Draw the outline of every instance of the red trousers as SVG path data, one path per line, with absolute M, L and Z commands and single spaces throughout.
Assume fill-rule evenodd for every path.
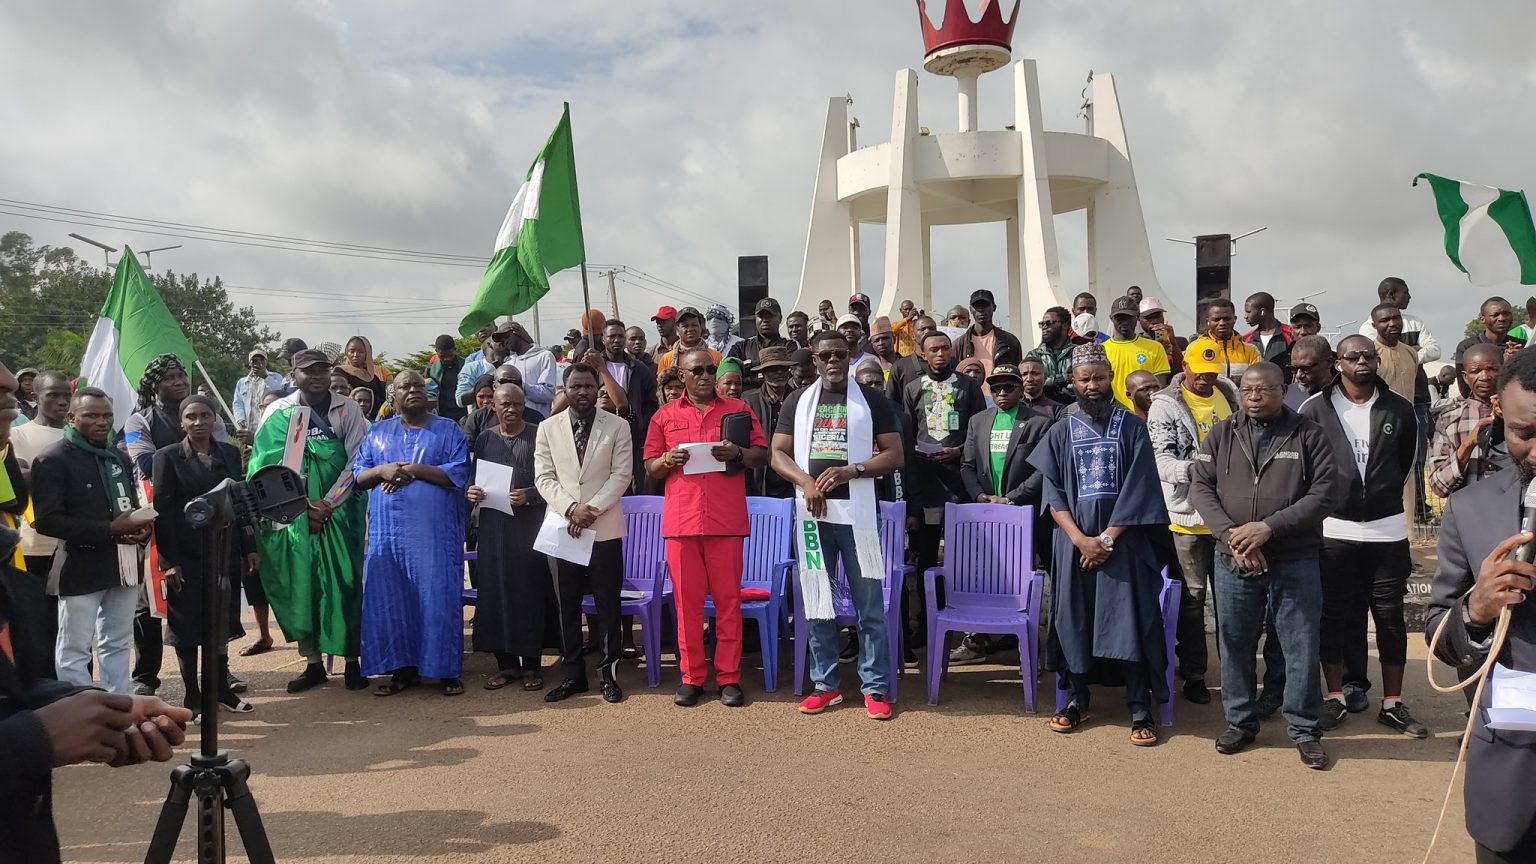
M 713 598 L 716 610 L 715 653 L 716 683 L 720 686 L 740 682 L 740 663 L 742 651 L 742 626 L 740 593 L 743 564 L 743 538 L 736 536 L 702 536 L 666 539 L 668 565 L 671 572 L 677 617 L 679 660 L 683 683 L 703 687 L 708 675 L 703 633 L 704 620 L 703 611 L 706 594 Z

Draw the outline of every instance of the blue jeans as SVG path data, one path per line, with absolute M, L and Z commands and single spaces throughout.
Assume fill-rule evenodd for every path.
M 883 579 L 863 578 L 858 562 L 852 526 L 821 522 L 819 526 L 820 540 L 829 573 L 835 571 L 835 559 L 842 562 L 856 614 L 859 645 L 859 670 L 863 693 L 885 695 L 889 692 L 889 641 L 884 606 Z M 811 676 L 815 689 L 833 692 L 839 688 L 838 658 L 839 648 L 836 620 L 809 620 Z
M 81 686 L 91 686 L 93 682 L 90 667 L 93 642 L 103 688 L 114 694 L 129 694 L 132 688 L 129 662 L 137 597 L 144 590 L 139 586 L 122 586 L 86 594 L 59 597 L 58 630 L 55 654 L 58 680 Z
M 1260 633 L 1265 629 L 1266 607 L 1271 610 L 1284 657 L 1285 677 L 1282 704 L 1290 738 L 1297 743 L 1320 740 L 1319 718 L 1321 707 L 1319 650 L 1322 591 L 1318 559 L 1272 562 L 1265 578 L 1241 578 L 1232 571 L 1230 559 L 1218 552 L 1215 562 L 1215 581 L 1223 706 L 1229 726 L 1256 735 L 1260 727 L 1256 706 L 1256 653 Z

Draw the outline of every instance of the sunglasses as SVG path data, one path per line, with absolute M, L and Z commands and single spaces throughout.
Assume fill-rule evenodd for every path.
M 833 349 L 825 351 L 819 352 L 814 356 L 824 363 L 831 362 L 835 360 L 846 360 L 850 355 L 849 350 L 837 349 Z
M 993 394 L 1008 394 L 1021 389 L 1019 384 L 1013 383 L 997 383 L 995 384 L 990 384 L 990 389 Z
M 1340 355 L 1340 359 L 1346 361 L 1354 363 L 1365 361 L 1375 360 L 1379 357 L 1378 352 L 1371 350 L 1360 350 Z
M 712 376 L 716 374 L 719 366 L 713 365 L 704 366 L 694 367 L 687 370 L 690 374 L 696 377 L 708 376 Z

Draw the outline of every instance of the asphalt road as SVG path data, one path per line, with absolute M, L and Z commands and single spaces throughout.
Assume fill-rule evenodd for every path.
M 1406 701 L 1435 736 L 1411 741 L 1376 723 L 1373 712 L 1353 716 L 1324 742 L 1337 763 L 1328 773 L 1303 769 L 1279 722 L 1265 727 L 1255 748 L 1236 756 L 1219 756 L 1211 743 L 1224 726 L 1219 706 L 1177 702 L 1175 725 L 1157 749 L 1133 748 L 1118 691 L 1097 693 L 1092 722 L 1070 737 L 1048 731 L 1046 714 L 1024 714 L 1016 666 L 975 666 L 952 669 L 936 708 L 925 704 L 921 676 L 907 673 L 892 722 L 869 721 L 855 698 L 817 718 L 798 715 L 787 673 L 777 694 L 762 693 L 760 670 L 747 672 L 748 707 L 734 711 L 712 701 L 684 710 L 669 701 L 678 677 L 669 657 L 661 689 L 647 690 L 641 669 L 621 670 L 628 701 L 607 706 L 595 693 L 550 706 L 538 694 L 480 689 L 492 663 L 484 654 L 466 658 L 466 695 L 448 699 L 429 686 L 386 699 L 344 690 L 339 679 L 296 698 L 282 690 L 301 662 L 290 647 L 234 663 L 250 684 L 257 713 L 224 719 L 222 740 L 254 767 L 251 784 L 279 860 L 314 862 L 670 861 L 1016 861 L 1175 862 L 1418 861 L 1425 850 L 1450 774 L 1465 703 L 1457 696 L 1436 696 L 1424 684 L 1423 643 L 1413 638 Z M 166 789 L 167 765 L 123 769 L 79 765 L 56 772 L 55 805 L 66 861 L 141 862 Z M 1436 862 L 1471 861 L 1457 790 Z M 179 849 L 181 860 L 193 860 L 190 825 Z M 243 859 L 231 822 L 231 861 Z M 162 694 L 179 699 L 180 683 L 172 679 Z M 1040 686 L 1041 708 L 1049 709 L 1049 685 Z M 845 692 L 857 674 L 845 664 Z

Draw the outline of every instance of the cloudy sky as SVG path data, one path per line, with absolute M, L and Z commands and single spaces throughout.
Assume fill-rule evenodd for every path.
M 0 32 L 0 73 L 9 84 L 0 112 L 0 198 L 48 206 L 384 249 L 483 257 L 531 159 L 567 102 L 571 103 L 589 259 L 634 270 L 618 284 L 622 317 L 645 320 L 660 302 L 734 301 L 736 255 L 768 254 L 775 295 L 794 297 L 827 97 L 851 94 L 864 145 L 888 139 L 895 71 L 922 64 L 917 14 L 908 0 L 798 0 L 774 3 L 628 2 L 271 2 L 11 3 Z M 1192 305 L 1193 249 L 1161 238 L 1269 227 L 1238 246 L 1234 294 L 1266 290 L 1284 299 L 1312 294 L 1332 323 L 1363 317 L 1382 275 L 1402 275 L 1414 289 L 1414 309 L 1450 341 L 1490 289 L 1471 288 L 1443 255 L 1429 190 L 1409 186 L 1420 170 L 1508 188 L 1536 189 L 1536 53 L 1529 47 L 1536 9 L 1528 0 L 1247 2 L 1023 2 L 1014 56 L 1038 59 L 1047 127 L 1078 132 L 1078 98 L 1089 69 L 1116 74 L 1160 283 L 1174 301 Z M 408 353 L 454 327 L 478 280 L 478 267 L 379 259 L 399 253 L 314 254 L 161 236 L 96 217 L 58 214 L 0 203 L 0 228 L 99 255 L 66 237 L 72 230 L 115 245 L 184 247 L 154 257 L 155 267 L 218 275 L 272 327 L 315 343 L 363 332 L 388 354 Z M 935 306 L 959 302 L 974 288 L 1006 286 L 1001 225 L 938 229 L 934 241 Z M 541 307 L 545 342 L 573 324 L 580 307 L 580 278 L 563 273 Z M 1085 287 L 1084 222 L 1079 214 L 1057 217 L 1064 289 Z M 920 73 L 921 122 L 937 132 L 954 130 L 953 82 Z M 1011 78 L 997 72 L 981 79 L 981 127 L 1011 123 Z M 881 228 L 865 228 L 866 285 L 880 285 Z M 1009 329 L 1030 335 L 1030 322 L 1009 321 Z M 1498 288 L 1517 303 L 1529 290 Z

